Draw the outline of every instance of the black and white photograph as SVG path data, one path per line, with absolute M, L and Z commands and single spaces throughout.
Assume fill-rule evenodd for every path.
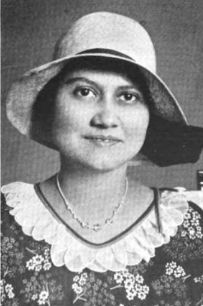
M 203 2 L 198 0 L 2 0 L 2 111 L 1 221 L 1 306 L 203 306 L 203 68 Z

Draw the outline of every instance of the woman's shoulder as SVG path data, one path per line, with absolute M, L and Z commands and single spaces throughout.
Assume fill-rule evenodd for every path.
M 178 203 L 185 200 L 187 203 L 195 209 L 195 208 L 199 210 L 203 210 L 203 190 L 187 190 L 186 188 L 182 187 L 175 187 L 173 188 L 161 188 L 159 189 L 161 201 L 163 204 L 164 202 L 166 206 L 168 202 L 169 203 L 173 203 L 177 205 L 178 205 Z
M 4 194 L 16 193 L 16 194 L 20 192 L 27 192 L 27 191 L 32 189 L 34 185 L 32 184 L 20 181 L 16 181 L 14 182 L 13 182 L 6 184 L 1 187 L 1 192 Z
M 165 227 L 173 228 L 175 222 L 176 224 L 175 228 L 182 225 L 187 218 L 189 213 L 190 216 L 191 214 L 191 218 L 198 215 L 199 221 L 202 220 L 200 223 L 203 223 L 203 191 L 199 190 L 187 190 L 182 187 L 177 187 L 173 188 L 161 188 L 160 191 L 159 210 L 162 221 L 162 223 L 165 223 Z
M 19 181 L 15 182 L 12 182 L 2 186 L 1 189 L 1 218 L 3 226 L 1 227 L 4 229 L 9 226 L 10 223 L 15 223 L 24 228 L 25 221 L 26 219 L 27 224 L 31 223 L 32 219 L 37 215 L 41 212 L 40 207 L 42 206 L 37 195 L 35 191 L 35 186 L 36 185 Z
M 14 206 L 25 199 L 25 200 L 29 199 L 31 200 L 35 195 L 35 189 L 34 184 L 27 183 L 19 181 L 15 181 L 17 182 L 13 182 L 3 185 L 1 188 L 1 194 L 3 198 L 4 199 L 5 199 L 7 205 L 12 207 Z
M 14 222 L 13 218 L 13 214 L 12 211 L 14 210 L 25 211 L 25 207 L 27 210 L 27 208 L 29 204 L 32 200 L 35 195 L 34 189 L 34 185 L 18 181 L 16 182 L 9 183 L 7 184 L 2 186 L 1 189 L 1 211 L 2 229 L 6 229 L 8 227 Z

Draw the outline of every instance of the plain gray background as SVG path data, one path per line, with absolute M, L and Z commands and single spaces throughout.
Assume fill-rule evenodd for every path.
M 5 99 L 6 93 L 13 80 L 14 80 L 27 70 L 45 63 L 51 59 L 54 45 L 59 36 L 65 31 L 73 21 L 85 14 L 96 11 L 109 11 L 119 13 L 134 18 L 141 22 L 151 35 L 157 52 L 158 72 L 176 96 L 191 124 L 203 126 L 203 73 L 202 69 L 203 63 L 203 0 L 93 0 L 2 0 L 2 90 L 3 96 L 2 105 L 2 184 L 17 180 L 28 182 L 36 182 L 45 178 L 54 173 L 59 167 L 57 153 L 21 136 L 7 121 L 5 113 Z M 147 184 L 153 186 L 183 186 L 196 189 L 196 171 L 203 168 L 203 154 L 198 163 L 161 168 L 154 166 L 146 166 L 134 167 L 130 169 Z

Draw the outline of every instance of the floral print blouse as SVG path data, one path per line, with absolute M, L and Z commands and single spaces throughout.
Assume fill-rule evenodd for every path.
M 181 224 L 177 225 L 174 220 L 174 231 L 161 246 L 157 246 L 148 260 L 140 258 L 136 265 L 129 265 L 118 271 L 108 270 L 101 272 L 92 270 L 88 267 L 84 267 L 81 271 L 70 271 L 65 264 L 58 265 L 52 257 L 52 244 L 39 237 L 35 240 L 32 235 L 25 233 L 25 225 L 20 218 L 20 213 L 23 221 L 23 211 L 18 207 L 18 217 L 11 213 L 14 206 L 9 203 L 9 192 L 3 189 L 2 212 L 2 225 L 1 290 L 1 304 L 7 306 L 35 306 L 39 305 L 54 306 L 111 306 L 203 306 L 203 214 L 201 208 L 191 201 L 187 202 L 187 208 L 183 213 Z M 163 202 L 167 202 L 167 197 L 172 197 L 179 192 L 174 191 L 162 191 Z M 156 246 L 156 234 L 152 240 Z M 144 221 L 140 220 L 135 229 Z M 200 195 L 199 199 L 200 203 L 202 199 Z M 29 210 L 29 199 L 27 205 Z M 172 218 L 168 223 L 173 222 Z M 124 235 L 121 239 L 126 239 Z

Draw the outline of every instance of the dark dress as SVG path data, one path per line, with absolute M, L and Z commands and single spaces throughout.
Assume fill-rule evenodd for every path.
M 84 241 L 58 220 L 39 197 L 33 185 L 18 182 L 3 186 L 2 215 L 2 263 L 1 297 L 2 305 L 9 306 L 41 305 L 60 306 L 111 306 L 203 306 L 203 214 L 200 207 L 203 203 L 203 192 L 189 192 L 173 190 L 160 190 L 160 198 L 154 200 L 140 219 L 135 221 L 129 229 L 108 243 L 101 245 L 94 245 Z

